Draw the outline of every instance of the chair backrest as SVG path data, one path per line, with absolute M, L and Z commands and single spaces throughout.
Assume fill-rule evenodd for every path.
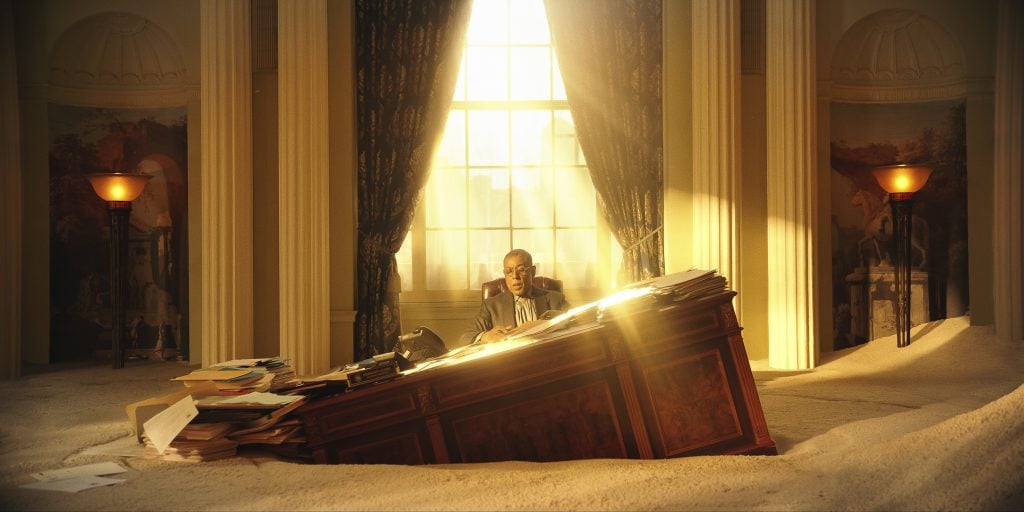
M 491 281 L 485 282 L 481 284 L 483 300 L 499 294 L 508 290 L 504 278 L 499 278 Z M 533 286 L 539 288 L 561 292 L 563 289 L 561 280 L 540 276 L 533 277 Z

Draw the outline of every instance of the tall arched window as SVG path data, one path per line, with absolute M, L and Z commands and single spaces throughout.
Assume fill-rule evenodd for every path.
M 593 297 L 609 286 L 607 269 L 614 263 L 608 230 L 597 211 L 596 196 L 576 134 L 551 41 L 542 0 L 475 0 L 459 77 L 441 146 L 438 151 L 412 228 L 398 256 L 404 300 L 478 300 L 481 283 L 501 276 L 501 258 L 513 247 L 526 249 L 533 255 L 539 274 L 564 280 L 566 290 L 585 298 Z

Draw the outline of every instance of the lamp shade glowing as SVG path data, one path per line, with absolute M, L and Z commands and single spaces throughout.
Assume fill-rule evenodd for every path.
M 918 191 L 924 186 L 933 170 L 933 166 L 921 164 L 901 164 L 876 167 L 872 172 L 880 186 L 890 194 L 911 194 Z
M 108 202 L 130 202 L 136 199 L 142 192 L 151 175 L 134 173 L 110 172 L 112 173 L 96 173 L 86 175 L 97 195 Z

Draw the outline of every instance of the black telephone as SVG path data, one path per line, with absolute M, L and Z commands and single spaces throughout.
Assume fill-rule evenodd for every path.
M 416 363 L 420 361 L 445 354 L 449 351 L 442 339 L 435 333 L 426 327 L 420 326 L 411 332 L 400 335 L 392 351 L 402 355 L 412 363 Z

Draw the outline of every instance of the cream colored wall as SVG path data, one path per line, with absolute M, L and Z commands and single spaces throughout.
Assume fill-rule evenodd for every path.
M 743 337 L 749 359 L 767 359 L 769 354 L 768 305 L 768 269 L 767 204 L 766 119 L 765 74 L 745 74 L 741 77 L 742 97 L 742 119 L 741 123 L 743 152 L 741 239 L 743 257 L 741 262 L 742 288 L 743 299 L 740 313 L 743 329 Z
M 330 91 L 329 110 L 330 152 L 330 189 L 331 205 L 329 229 L 330 233 L 330 341 L 331 365 L 336 366 L 351 362 L 353 358 L 356 286 L 357 203 L 356 198 L 356 154 L 354 66 L 354 0 L 328 0 L 328 78 Z
M 817 2 L 817 73 L 820 91 L 829 83 L 832 54 L 840 38 L 850 26 L 867 15 L 883 9 L 902 8 L 921 12 L 942 25 L 954 35 L 965 51 L 968 80 L 967 114 L 968 192 L 968 237 L 971 323 L 978 325 L 991 324 L 993 320 L 992 273 L 990 254 L 993 246 L 991 205 L 993 154 L 992 134 L 994 119 L 993 88 L 997 2 L 993 0 L 966 1 L 956 0 L 843 0 Z M 824 191 L 828 190 L 829 173 L 827 157 L 821 163 Z M 822 123 L 819 132 L 819 143 L 827 145 L 829 140 L 827 123 Z M 831 276 L 825 275 L 821 290 L 831 290 Z M 824 219 L 828 220 L 826 206 L 822 205 Z
M 689 1 L 670 0 L 663 2 L 663 60 L 663 104 L 664 206 L 664 231 L 665 271 L 669 273 L 687 270 L 692 267 L 692 181 L 692 108 L 691 59 L 692 43 L 690 38 L 691 6 Z
M 278 278 L 279 260 L 278 243 L 279 237 L 278 224 L 278 76 L 276 71 L 254 71 L 252 89 L 253 179 L 253 352 L 255 357 L 271 357 L 279 355 L 279 293 Z

